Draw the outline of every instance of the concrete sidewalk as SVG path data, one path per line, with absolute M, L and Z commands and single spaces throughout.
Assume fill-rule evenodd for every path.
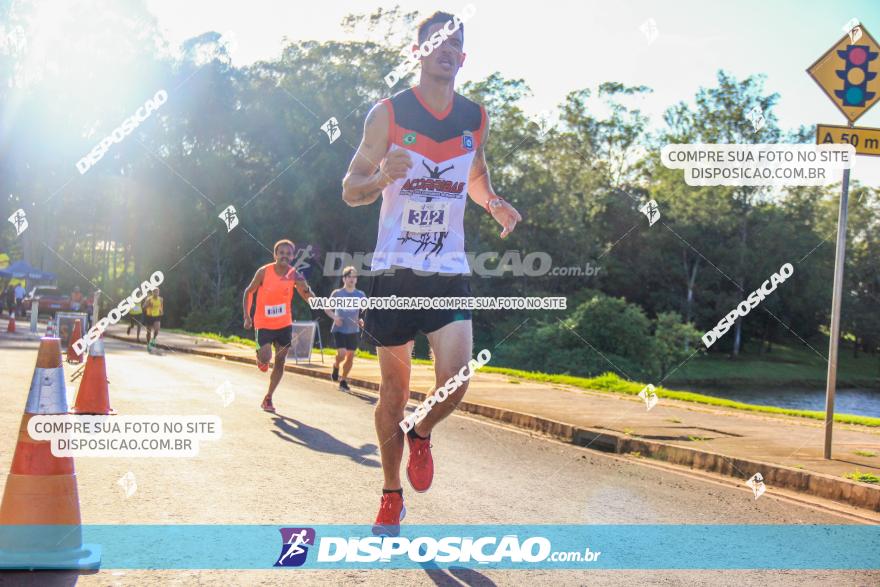
M 650 412 L 643 401 L 633 396 L 537 382 L 496 374 L 477 372 L 459 409 L 584 446 L 622 454 L 638 453 L 642 457 L 652 458 L 737 478 L 744 482 L 760 471 L 768 490 L 784 488 L 880 512 L 880 485 L 849 481 L 842 476 L 857 470 L 880 476 L 880 429 L 835 423 L 833 460 L 822 459 L 824 422 L 789 416 L 753 413 L 662 398 Z M 163 331 L 160 336 L 159 348 L 254 364 L 256 359 L 252 348 Z M 377 360 L 356 359 L 349 382 L 356 386 L 376 391 L 380 380 Z M 310 364 L 288 361 L 286 370 L 310 376 L 329 379 L 334 357 L 325 355 L 324 364 L 316 352 Z M 413 365 L 411 381 L 412 399 L 423 399 L 434 383 L 433 368 L 428 365 Z M 126 336 L 124 327 L 115 326 L 106 335 L 134 342 L 134 336 Z M 877 456 L 858 456 L 855 451 L 873 451 Z

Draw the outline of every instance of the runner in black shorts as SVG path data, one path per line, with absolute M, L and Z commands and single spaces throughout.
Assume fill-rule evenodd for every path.
M 290 326 L 277 329 L 256 329 L 256 340 L 259 348 L 272 343 L 276 350 L 289 348 L 292 342 L 292 328 Z
M 347 380 L 358 344 L 360 331 L 364 323 L 359 317 L 360 309 L 341 309 L 329 310 L 324 311 L 334 321 L 331 331 L 337 352 L 331 376 L 333 381 L 339 381 L 339 390 L 350 391 Z M 353 265 L 343 268 L 343 287 L 333 291 L 330 298 L 366 298 L 364 292 L 355 288 L 357 280 L 357 273 Z M 339 369 L 342 363 L 342 377 L 339 379 Z
M 365 331 L 368 340 L 377 346 L 388 347 L 402 345 L 414 340 L 417 333 L 427 334 L 436 331 L 450 323 L 461 320 L 471 321 L 472 313 L 470 309 L 427 309 L 423 310 L 371 309 L 366 314 Z M 369 293 L 370 298 L 395 296 L 400 297 L 471 297 L 469 276 L 458 274 L 449 274 L 419 275 L 410 268 L 392 267 L 392 274 L 381 274 L 374 277 Z
M 382 197 L 377 243 L 370 270 L 394 272 L 376 277 L 370 296 L 387 295 L 428 297 L 470 295 L 466 277 L 470 271 L 464 248 L 463 221 L 468 196 L 503 226 L 502 239 L 512 232 L 521 217 L 511 205 L 495 194 L 490 182 L 484 151 L 490 125 L 484 108 L 454 91 L 455 77 L 464 60 L 464 29 L 460 18 L 439 11 L 419 24 L 414 51 L 443 28 L 442 42 L 422 58 L 418 85 L 377 103 L 367 116 L 363 137 L 343 182 L 343 200 L 351 206 L 369 205 Z M 400 471 L 405 438 L 410 448 L 406 474 L 414 490 L 424 492 L 431 486 L 434 468 L 430 448 L 432 428 L 452 412 L 466 391 L 466 383 L 442 398 L 430 396 L 436 403 L 426 416 L 404 435 L 400 426 L 409 395 L 411 350 L 416 332 L 426 332 L 435 360 L 436 389 L 472 359 L 471 313 L 465 310 L 367 310 L 363 339 L 376 344 L 382 377 L 375 417 L 384 477 L 383 494 L 373 530 L 377 534 L 398 534 L 400 520 L 405 516 Z
M 262 371 L 267 372 L 274 349 L 274 361 L 268 391 L 260 407 L 267 412 L 274 412 L 273 395 L 283 375 L 286 356 L 292 341 L 292 300 L 295 290 L 307 301 L 313 294 L 305 279 L 291 264 L 295 250 L 295 244 L 289 240 L 285 239 L 277 242 L 273 248 L 274 262 L 264 265 L 257 270 L 252 280 L 244 292 L 242 300 L 242 307 L 245 330 L 255 326 L 257 345 L 257 366 Z M 251 318 L 251 305 L 255 305 L 253 318 Z

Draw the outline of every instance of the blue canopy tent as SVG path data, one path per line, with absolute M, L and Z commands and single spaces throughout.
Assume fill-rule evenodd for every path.
M 25 260 L 20 260 L 11 264 L 4 269 L 0 269 L 0 278 L 7 279 L 25 279 L 29 281 L 54 281 L 57 277 L 55 273 L 41 271 L 31 266 Z

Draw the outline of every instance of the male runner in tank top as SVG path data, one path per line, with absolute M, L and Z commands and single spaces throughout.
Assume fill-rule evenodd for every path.
M 493 192 L 483 149 L 488 136 L 489 123 L 484 107 L 454 92 L 454 79 L 465 58 L 463 51 L 464 30 L 462 25 L 422 61 L 419 84 L 375 105 L 367 116 L 362 140 L 343 182 L 343 200 L 351 206 L 369 205 L 382 196 L 377 243 L 371 270 L 386 272 L 374 277 L 369 297 L 399 296 L 449 297 L 470 296 L 469 268 L 464 249 L 463 218 L 468 195 L 503 227 L 501 238 L 510 234 L 521 217 L 513 207 Z M 405 512 L 400 471 L 405 436 L 409 447 L 407 476 L 414 491 L 425 492 L 432 484 L 434 466 L 430 450 L 432 428 L 453 411 L 467 389 L 466 382 L 443 402 L 438 401 L 424 419 L 404 436 L 399 425 L 409 396 L 411 347 L 418 332 L 426 333 L 435 358 L 436 389 L 472 359 L 472 327 L 470 310 L 367 310 L 363 337 L 377 346 L 382 380 L 375 415 L 384 479 L 380 508 L 373 529 L 374 533 L 396 535 Z M 418 25 L 418 43 L 423 43 L 453 19 L 453 15 L 439 11 Z
M 276 412 L 271 398 L 283 375 L 286 356 L 292 340 L 292 312 L 291 305 L 294 289 L 307 301 L 313 294 L 305 279 L 291 264 L 294 254 L 294 243 L 285 239 L 277 242 L 273 248 L 275 261 L 258 269 L 253 279 L 244 292 L 243 299 L 244 328 L 248 329 L 254 326 L 257 344 L 257 365 L 262 372 L 268 370 L 273 344 L 275 349 L 275 358 L 270 380 L 268 392 L 261 405 L 262 409 L 269 412 Z M 256 307 L 252 321 L 250 315 L 255 291 L 256 293 Z

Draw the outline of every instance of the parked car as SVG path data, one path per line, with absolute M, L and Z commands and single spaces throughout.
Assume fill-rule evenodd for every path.
M 38 310 L 40 314 L 46 314 L 52 316 L 57 312 L 62 311 L 70 311 L 70 297 L 67 295 L 63 295 L 57 286 L 43 285 L 37 285 L 26 296 L 23 303 L 24 309 L 29 313 L 33 299 L 37 299 L 39 305 Z

